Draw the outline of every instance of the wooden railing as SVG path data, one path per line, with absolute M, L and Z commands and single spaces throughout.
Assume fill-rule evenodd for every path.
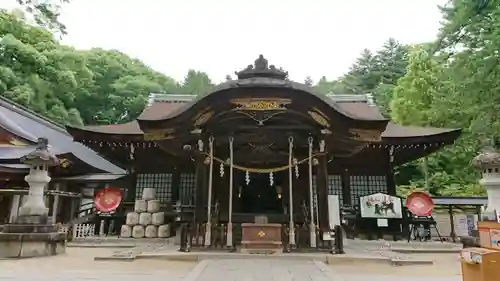
M 316 247 L 310 247 L 310 235 L 309 228 L 304 225 L 295 225 L 295 244 L 292 246 L 289 240 L 289 224 L 282 224 L 282 243 L 284 252 L 311 252 L 318 251 L 329 252 L 333 254 L 344 254 L 342 231 L 341 226 L 337 226 L 331 231 L 333 240 L 323 240 L 321 231 L 316 230 Z M 199 224 L 189 223 L 182 223 L 180 238 L 181 236 L 180 251 L 186 252 L 194 248 L 199 249 L 206 248 L 205 243 L 205 235 L 206 223 Z M 227 224 L 219 224 L 212 225 L 211 234 L 211 240 L 209 249 L 226 249 L 229 251 L 234 251 L 236 246 L 241 243 L 241 224 L 233 224 L 233 248 L 227 248 Z

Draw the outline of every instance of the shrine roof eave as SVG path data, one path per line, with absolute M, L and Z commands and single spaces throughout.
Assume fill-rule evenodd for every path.
M 423 144 L 432 143 L 453 144 L 455 140 L 459 138 L 462 132 L 462 129 L 439 128 L 425 127 L 402 126 L 394 123 L 389 123 L 386 129 L 381 135 L 383 143 L 396 145 L 401 144 Z
M 275 88 L 292 90 L 306 93 L 316 98 L 318 101 L 327 105 L 340 115 L 348 120 L 355 121 L 366 121 L 366 123 L 387 124 L 388 120 L 382 117 L 372 118 L 369 119 L 344 110 L 330 98 L 319 94 L 315 92 L 314 88 L 297 82 L 266 77 L 254 77 L 250 78 L 237 80 L 231 80 L 218 85 L 214 89 L 209 92 L 199 95 L 184 106 L 176 108 L 170 112 L 167 112 L 161 117 L 148 118 L 148 116 L 141 116 L 137 119 L 140 129 L 148 128 L 150 125 L 162 123 L 168 120 L 174 120 L 178 117 L 189 111 L 208 98 L 223 92 L 233 89 L 264 88 Z

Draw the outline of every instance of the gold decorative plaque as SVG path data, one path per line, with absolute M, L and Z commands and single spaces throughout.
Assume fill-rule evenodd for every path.
M 308 113 L 315 122 L 322 126 L 326 127 L 330 127 L 330 125 L 327 119 L 321 114 L 315 111 L 308 111 Z
M 249 98 L 245 99 L 234 99 L 229 102 L 238 105 L 237 109 L 242 110 L 262 111 L 271 110 L 286 110 L 285 106 L 291 103 L 291 99 L 269 98 Z
M 262 230 L 260 230 L 257 234 L 258 236 L 262 238 L 263 237 L 267 234 Z
M 144 134 L 144 140 L 152 141 L 161 140 L 165 140 L 172 139 L 175 137 L 171 134 L 176 130 L 173 128 L 168 128 L 170 129 L 153 130 L 148 132 Z
M 364 141 L 368 141 L 377 142 L 381 141 L 381 132 L 373 130 L 359 129 L 350 129 L 349 132 L 353 134 L 355 139 L 361 140 Z
M 197 115 L 197 117 L 195 117 L 194 126 L 197 127 L 202 125 L 206 123 L 213 115 L 213 111 L 207 111 L 201 114 Z

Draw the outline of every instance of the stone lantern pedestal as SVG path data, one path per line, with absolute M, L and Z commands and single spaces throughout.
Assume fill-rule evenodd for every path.
M 17 220 L 13 223 L 5 225 L 0 235 L 0 258 L 21 258 L 56 255 L 56 254 L 65 253 L 65 233 L 58 233 L 57 226 L 49 223 L 48 216 L 48 208 L 46 208 L 44 198 L 44 192 L 45 188 L 51 179 L 48 173 L 49 167 L 58 165 L 59 161 L 56 156 L 49 151 L 47 139 L 40 138 L 36 150 L 21 158 L 21 162 L 30 165 L 30 173 L 24 178 L 30 187 L 28 197 L 25 203 L 20 207 Z

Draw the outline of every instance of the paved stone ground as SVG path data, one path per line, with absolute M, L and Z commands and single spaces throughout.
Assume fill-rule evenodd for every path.
M 366 264 L 329 266 L 314 262 L 286 260 L 215 260 L 205 261 L 198 265 L 195 263 L 142 259 L 131 262 L 95 262 L 92 257 L 109 255 L 117 251 L 123 251 L 123 249 L 75 248 L 68 248 L 68 254 L 60 256 L 45 258 L 18 260 L 0 260 L 0 280 L 63 281 L 101 280 L 106 281 L 130 281 L 134 280 L 147 281 L 232 281 L 236 280 L 251 281 L 352 281 L 460 281 L 458 262 L 453 255 L 442 255 L 437 259 L 438 263 L 434 266 L 412 266 L 396 267 Z M 150 246 L 144 246 L 131 250 L 136 252 L 158 249 L 167 250 L 160 245 Z M 419 277 L 410 277 L 417 273 Z
M 202 262 L 188 275 L 184 281 L 262 281 L 266 280 L 279 281 L 419 281 L 423 280 L 428 281 L 461 281 L 461 276 L 436 276 L 416 277 L 396 275 L 386 275 L 363 274 L 356 274 L 344 272 L 336 272 L 336 267 L 329 267 L 319 262 L 272 260 L 207 260 Z M 358 272 L 364 270 L 358 264 Z

